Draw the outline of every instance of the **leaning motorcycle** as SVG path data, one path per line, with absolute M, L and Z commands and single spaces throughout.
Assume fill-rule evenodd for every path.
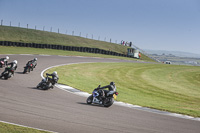
M 99 91 L 98 93 L 96 89 L 94 89 L 92 93 L 93 94 L 89 96 L 86 101 L 88 105 L 89 104 L 93 104 L 91 103 L 96 104 L 103 105 L 105 107 L 109 107 L 114 103 L 114 99 L 116 99 L 118 95 L 118 92 L 114 91 L 102 90 L 104 94 L 104 97 L 101 97 L 102 94 L 101 93 L 99 97 Z M 98 87 L 100 87 L 99 85 Z
M 23 74 L 24 74 L 28 72 L 29 74 L 32 69 L 33 71 L 33 64 L 31 63 L 30 63 L 26 64 L 26 66 L 24 68 Z
M 7 79 L 12 77 L 13 75 L 14 77 L 14 69 L 11 69 L 10 67 L 6 67 L 8 68 L 4 68 L 8 70 L 4 73 L 4 71 L 1 75 L 1 79 L 3 76 L 6 81 Z
M 39 88 L 43 90 L 47 90 L 51 88 L 53 88 L 53 86 L 48 77 L 48 74 L 47 77 L 46 77 L 43 79 L 42 80 L 37 86 L 38 90 Z

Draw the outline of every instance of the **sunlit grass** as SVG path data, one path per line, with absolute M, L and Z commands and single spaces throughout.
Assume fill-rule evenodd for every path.
M 91 63 L 85 64 L 63 66 L 54 68 L 48 71 L 57 71 L 60 77 L 59 83 L 66 84 L 78 89 L 91 93 L 93 89 L 99 85 L 107 85 L 112 81 L 116 82 L 117 90 L 119 93 L 118 100 L 129 103 L 158 109 L 163 110 L 185 114 L 197 117 L 200 117 L 200 67 L 188 66 L 169 65 L 161 64 L 127 63 Z
M 0 133 L 48 133 L 50 132 L 38 130 L 30 128 L 18 126 L 10 124 L 0 122 Z

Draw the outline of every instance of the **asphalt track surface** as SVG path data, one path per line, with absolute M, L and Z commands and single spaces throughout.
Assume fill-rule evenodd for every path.
M 170 133 L 200 133 L 200 121 L 191 120 L 169 116 L 157 114 L 140 110 L 123 107 L 115 105 L 108 108 L 94 105 L 86 105 L 86 97 L 82 97 L 57 88 L 45 91 L 36 89 L 36 85 L 41 81 L 41 73 L 44 69 L 54 65 L 71 63 L 90 62 L 126 62 L 122 60 L 104 59 L 97 58 L 75 57 L 52 56 L 34 55 L 9 55 L 10 59 L 9 61 L 16 59 L 18 60 L 18 67 L 15 73 L 15 76 L 8 80 L 0 80 L 0 120 L 36 128 L 63 133 L 90 133 L 94 132 L 99 133 Z M 23 68 L 29 59 L 30 60 L 35 57 L 38 57 L 38 65 L 30 74 L 22 74 Z M 0 74 L 3 70 L 5 69 L 0 69 Z M 133 61 L 127 61 L 130 62 L 137 63 Z

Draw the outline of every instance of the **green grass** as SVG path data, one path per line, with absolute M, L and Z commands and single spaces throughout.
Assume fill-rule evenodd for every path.
M 140 59 L 133 58 L 129 58 L 125 57 L 115 56 L 100 54 L 95 54 L 83 52 L 66 51 L 62 50 L 45 49 L 34 48 L 20 47 L 1 46 L 0 47 L 0 54 L 38 54 L 55 55 L 72 56 L 79 56 L 92 57 L 109 58 L 119 59 L 126 60 L 139 60 L 140 62 Z M 152 62 L 152 60 L 151 59 L 147 57 L 144 61 L 147 61 Z
M 89 39 L 83 38 L 84 37 L 75 36 L 60 34 L 52 32 L 42 31 L 31 29 L 20 28 L 16 27 L 0 26 L 0 41 L 6 41 L 19 42 L 32 43 L 51 44 L 55 44 L 68 46 L 87 47 L 98 48 L 106 50 L 111 50 L 115 52 L 126 54 L 127 53 L 127 49 L 128 47 L 107 42 Z
M 42 31 L 32 29 L 28 29 L 15 27 L 4 26 L 0 26 L 0 41 L 7 41 L 16 42 L 31 43 L 50 44 L 54 44 L 68 46 L 86 47 L 97 48 L 106 50 L 110 50 L 114 52 L 125 54 L 127 54 L 127 48 L 129 47 L 107 42 L 88 39 L 81 37 L 68 35 L 60 34 L 52 32 Z M 146 56 L 142 54 L 141 59 L 142 60 L 147 60 L 155 62 L 155 61 Z M 86 55 L 87 57 L 87 54 L 83 54 Z
M 0 46 L 0 54 L 41 54 L 56 55 L 73 56 L 84 56 L 95 57 L 108 58 L 112 58 L 128 60 L 135 60 L 137 59 L 123 57 L 113 56 L 99 54 L 95 54 L 79 52 L 75 52 L 59 50 L 45 49 L 28 48 L 22 47 L 12 47 Z M 2 123 L 0 121 L 0 133 L 24 133 L 41 133 L 45 131 L 34 130 L 36 129 L 27 128 L 18 126 L 15 126 L 10 124 Z M 146 59 L 150 61 L 153 61 L 147 57 Z
M 46 131 L 42 131 L 30 128 L 18 126 L 10 124 L 0 122 L 0 133 L 50 133 Z
M 94 88 L 100 84 L 105 85 L 109 84 L 109 82 L 114 81 L 116 84 L 119 95 L 117 99 L 124 102 L 138 105 L 157 109 L 167 111 L 179 113 L 196 117 L 200 117 L 200 67 L 159 64 L 130 63 L 90 63 L 88 64 L 80 64 L 64 66 L 53 68 L 47 71 L 50 72 L 57 71 L 60 78 L 59 83 L 68 85 L 81 90 L 91 93 Z

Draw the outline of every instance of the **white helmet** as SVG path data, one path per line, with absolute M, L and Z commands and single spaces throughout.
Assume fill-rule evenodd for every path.
M 35 61 L 37 61 L 37 58 L 34 58 Z
M 55 71 L 52 73 L 55 75 L 57 75 L 57 72 Z
M 7 61 L 9 58 L 9 56 L 6 56 Z
M 14 60 L 13 63 L 17 64 L 17 60 Z

